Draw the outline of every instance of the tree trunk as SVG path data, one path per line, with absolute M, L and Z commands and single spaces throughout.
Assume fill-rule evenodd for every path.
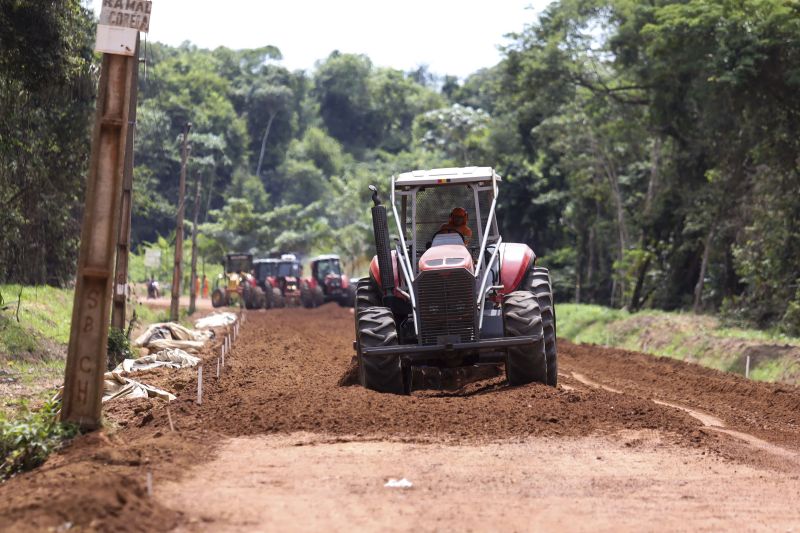
M 652 257 L 648 255 L 639 270 L 635 287 L 631 298 L 630 309 L 633 312 L 638 311 L 644 301 L 642 294 L 644 282 Z
M 585 282 L 586 287 L 589 292 L 589 301 L 593 303 L 596 301 L 596 292 L 594 288 L 594 268 L 596 260 L 595 256 L 596 238 L 595 239 L 596 232 L 595 225 L 592 225 L 589 232 L 588 249 L 587 272 Z
M 704 284 L 704 280 L 706 273 L 709 259 L 711 244 L 714 236 L 715 226 L 712 224 L 706 237 L 704 245 L 704 249 L 699 276 L 694 291 L 693 312 L 697 314 L 701 311 L 702 301 L 702 295 Z
M 618 174 L 612 160 L 606 157 L 606 152 L 599 147 L 596 139 L 592 138 L 592 146 L 594 153 L 596 163 L 606 177 L 610 185 L 611 194 L 616 213 L 618 236 L 618 254 L 620 262 L 624 259 L 628 239 L 624 209 L 624 204 L 619 184 Z M 625 292 L 625 281 L 619 271 L 612 282 L 611 306 L 613 306 L 618 291 L 621 295 L 619 301 L 623 303 L 623 296 Z
M 656 194 L 658 186 L 659 171 L 662 142 L 661 137 L 657 136 L 654 140 L 651 156 L 651 168 L 650 179 L 648 183 L 648 187 L 646 196 L 644 209 L 645 217 L 649 217 L 652 211 L 652 204 Z
M 270 115 L 266 129 L 263 137 L 262 142 L 258 164 L 256 172 L 256 176 L 261 177 L 261 171 L 267 143 L 268 136 L 274 119 L 278 112 L 274 112 L 270 114 Z

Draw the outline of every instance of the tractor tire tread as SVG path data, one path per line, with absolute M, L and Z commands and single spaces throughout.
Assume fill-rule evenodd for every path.
M 400 394 L 407 394 L 401 361 L 398 355 L 364 357 L 359 349 L 358 353 L 359 375 L 362 386 L 378 392 Z M 398 339 L 394 317 L 390 309 L 383 307 L 368 307 L 357 317 L 358 343 L 360 347 L 374 347 L 393 346 L 398 344 Z
M 513 386 L 528 384 L 532 382 L 547 383 L 547 365 L 543 324 L 539 306 L 536 296 L 531 291 L 516 291 L 509 294 L 503 302 L 503 308 L 506 337 L 532 336 L 538 339 L 533 346 L 513 347 L 508 349 L 506 360 L 506 373 L 509 384 Z

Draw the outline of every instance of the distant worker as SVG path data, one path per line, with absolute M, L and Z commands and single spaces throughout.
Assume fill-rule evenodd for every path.
M 208 280 L 205 274 L 203 275 L 202 294 L 202 298 L 204 299 L 208 299 L 209 295 L 209 285 Z
M 194 276 L 194 294 L 197 296 L 201 295 L 200 294 L 200 278 L 196 276 Z
M 448 222 L 442 225 L 439 231 L 449 233 L 455 232 L 460 234 L 463 237 L 465 244 L 469 244 L 472 236 L 472 232 L 468 225 L 468 213 L 463 207 L 456 207 L 451 211 Z

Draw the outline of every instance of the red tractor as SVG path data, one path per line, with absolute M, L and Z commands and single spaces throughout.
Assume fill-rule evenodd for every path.
M 258 259 L 254 261 L 254 268 L 256 280 L 263 291 L 265 295 L 265 308 L 278 308 L 285 307 L 285 300 L 280 288 L 278 280 L 278 267 L 280 263 L 280 259 L 269 258 L 267 259 Z
M 352 307 L 355 299 L 355 289 L 348 277 L 343 275 L 339 255 L 323 255 L 313 258 L 310 263 L 311 269 L 311 277 L 304 279 L 301 284 L 301 298 L 303 305 L 307 308 L 316 307 L 326 302 L 335 301 L 342 307 Z
M 356 348 L 361 385 L 376 391 L 407 395 L 416 385 L 414 368 L 426 374 L 454 372 L 464 368 L 504 363 L 507 380 L 513 386 L 534 382 L 557 386 L 556 319 L 548 269 L 537 266 L 535 254 L 527 244 L 503 242 L 495 215 L 500 177 L 490 168 L 475 167 L 409 172 L 392 178 L 390 205 L 397 230 L 394 248 L 390 244 L 387 210 L 372 185 L 372 215 L 377 255 L 372 261 L 369 276 L 357 281 L 355 310 Z
M 223 263 L 224 273 L 219 275 L 215 282 L 211 298 L 213 307 L 230 306 L 233 302 L 244 306 L 248 309 L 257 309 L 265 306 L 265 294 L 252 273 L 253 267 L 253 256 L 249 254 L 227 254 Z
M 273 287 L 277 287 L 283 296 L 284 306 L 301 306 L 301 285 L 303 270 L 302 265 L 294 254 L 283 254 L 277 262 L 274 279 L 272 281 Z

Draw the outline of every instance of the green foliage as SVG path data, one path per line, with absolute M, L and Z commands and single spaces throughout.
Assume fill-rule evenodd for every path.
M 42 464 L 51 453 L 59 449 L 65 441 L 74 437 L 79 432 L 75 426 L 68 424 L 62 424 L 59 420 L 60 402 L 50 400 L 37 410 L 31 410 L 25 409 L 16 419 L 12 419 L 0 412 L 0 481 L 18 473 L 32 469 Z
M 15 0 L 0 3 L 0 147 L 0 282 L 18 281 L 30 284 L 62 284 L 71 278 L 78 243 L 79 227 L 76 217 L 82 198 L 84 168 L 88 159 L 88 138 L 95 86 L 93 48 L 94 23 L 90 14 L 78 0 L 53 1 Z
M 131 348 L 130 340 L 124 330 L 111 327 L 110 326 L 107 345 L 107 366 L 109 370 L 113 369 L 125 359 L 135 358 Z
M 429 111 L 418 116 L 414 122 L 414 140 L 420 146 L 426 149 L 440 152 L 447 158 L 457 161 L 460 166 L 467 166 L 476 165 L 483 157 L 486 152 L 482 149 L 488 138 L 490 116 L 481 110 L 454 104 L 451 107 Z
M 197 229 L 201 264 L 216 264 L 227 251 L 339 253 L 350 270 L 363 273 L 372 251 L 367 184 L 385 185 L 391 173 L 438 166 L 491 165 L 503 175 L 499 214 L 504 241 L 531 244 L 543 265 L 550 266 L 561 297 L 634 310 L 644 308 L 721 310 L 732 320 L 796 332 L 800 327 L 800 229 L 800 175 L 797 164 L 800 147 L 800 6 L 783 0 L 693 0 L 646 3 L 623 0 L 557 0 L 510 38 L 499 63 L 463 79 L 436 76 L 423 66 L 409 72 L 375 66 L 367 56 L 334 51 L 310 72 L 287 70 L 276 46 L 247 50 L 154 44 L 148 51 L 148 77 L 140 79 L 136 153 L 132 278 L 148 276 L 141 262 L 145 248 L 158 245 L 163 251 L 162 265 L 154 274 L 167 285 L 178 202 L 187 202 L 187 235 Z M 0 6 L 0 104 L 0 269 L 0 278 L 64 285 L 73 273 L 93 92 L 92 19 L 76 0 L 63 2 L 19 0 Z M 193 122 L 186 198 L 178 198 L 180 135 L 186 122 Z M 192 228 L 195 184 L 200 185 L 198 228 Z
M 19 322 L 16 321 L 17 296 L 22 288 L 20 285 L 0 285 L 0 293 L 5 301 L 0 307 L 8 306 L 5 311 L 0 311 L 0 354 L 8 355 L 13 359 L 23 359 L 32 354 L 38 356 L 43 353 L 43 338 L 59 344 L 66 344 L 69 339 L 73 298 L 73 291 L 45 286 L 23 287 L 19 310 Z

